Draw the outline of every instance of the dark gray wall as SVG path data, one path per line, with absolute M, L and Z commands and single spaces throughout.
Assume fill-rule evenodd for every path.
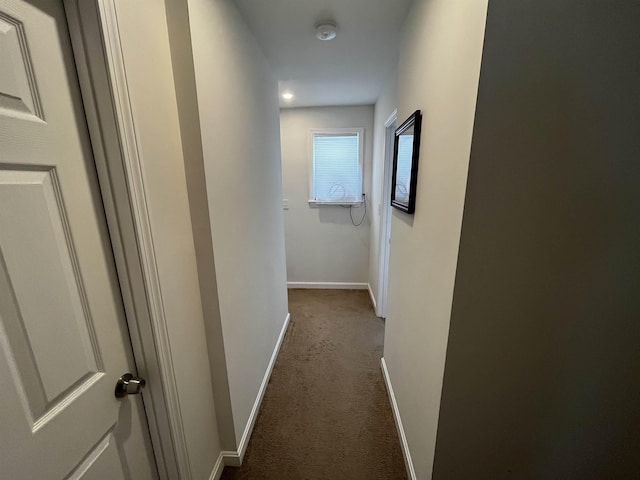
M 640 479 L 640 2 L 615 0 L 490 0 L 448 347 L 434 467 L 434 480 L 457 479 Z

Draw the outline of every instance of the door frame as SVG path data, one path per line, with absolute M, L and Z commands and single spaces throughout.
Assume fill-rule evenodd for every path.
M 379 244 L 378 279 L 378 298 L 376 315 L 386 319 L 388 283 L 389 260 L 391 233 L 391 206 L 390 204 L 391 192 L 393 156 L 395 136 L 395 125 L 397 122 L 397 108 L 390 115 L 385 122 L 384 164 L 383 167 L 382 206 L 380 223 Z
M 117 18 L 115 0 L 63 0 L 95 163 L 129 331 L 138 374 L 150 380 L 142 396 L 159 477 L 164 480 L 179 479 L 188 480 L 192 479 L 182 418 L 180 413 L 178 392 L 156 258 L 140 152 L 131 106 Z

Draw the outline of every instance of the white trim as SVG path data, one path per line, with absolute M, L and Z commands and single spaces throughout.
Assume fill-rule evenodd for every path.
M 385 128 L 387 128 L 397 121 L 397 109 L 394 109 L 385 122 Z
M 395 133 L 391 127 L 397 120 L 397 109 L 395 109 L 385 122 L 385 134 L 382 193 L 382 209 L 380 219 L 379 244 L 378 279 L 378 290 L 376 314 L 380 317 L 386 317 L 388 282 L 391 227 L 391 209 L 390 205 L 392 174 L 394 139 Z
M 210 475 L 209 480 L 219 480 L 224 470 L 225 463 L 224 462 L 224 456 L 222 451 L 219 455 Z
M 374 295 L 370 284 L 367 284 L 368 290 L 373 307 L 374 311 L 377 311 L 377 304 L 376 299 Z
M 416 475 L 411 456 L 409 447 L 404 430 L 399 410 L 389 375 L 384 357 L 381 360 L 381 367 L 390 402 L 391 403 L 394 419 L 400 440 L 402 451 L 408 476 L 410 480 L 416 480 Z
M 368 283 L 357 283 L 335 282 L 287 282 L 287 287 L 290 289 L 343 289 L 368 290 Z
M 319 201 L 313 200 L 309 199 L 308 202 L 309 206 L 313 208 L 314 207 L 337 206 L 359 206 L 363 205 L 364 201 L 352 202 L 341 202 Z
M 243 455 L 241 459 L 240 451 L 222 451 L 220 454 L 223 458 L 224 465 L 232 467 L 240 467 L 242 463 Z
M 364 148 L 365 150 L 365 129 L 362 127 L 354 127 L 350 128 L 315 128 L 309 129 L 308 138 L 308 163 L 309 185 L 309 205 L 313 207 L 321 205 L 335 206 L 357 204 L 362 203 L 362 201 L 350 202 L 339 202 L 317 201 L 315 197 L 314 186 L 313 136 L 316 134 L 337 135 L 351 133 L 356 133 L 358 136 L 358 160 L 361 179 L 361 193 L 365 196 Z
M 138 373 L 157 380 L 148 383 L 142 396 L 149 425 L 152 444 L 160 478 L 188 480 L 192 478 L 171 351 L 147 202 L 141 155 L 132 114 L 116 9 L 116 0 L 65 0 L 65 6 L 87 121 L 120 284 Z
M 260 408 L 270 377 L 278 355 L 290 321 L 290 313 L 288 313 L 273 351 L 251 412 L 238 447 L 238 451 L 224 451 L 220 453 L 224 458 L 224 464 L 228 466 L 233 466 L 238 467 L 242 464 L 246 451 Z
M 146 193 L 142 162 L 131 106 L 117 18 L 115 0 L 98 0 L 99 9 L 103 27 L 103 36 L 110 75 L 110 81 L 121 141 L 123 158 L 127 175 L 126 181 L 131 197 L 131 202 L 146 290 L 153 325 L 154 339 L 160 366 L 161 381 L 165 388 L 165 396 L 168 408 L 168 413 L 180 477 L 184 480 L 188 480 L 192 478 L 175 374 L 161 288 L 160 278 L 155 255 L 155 250 Z

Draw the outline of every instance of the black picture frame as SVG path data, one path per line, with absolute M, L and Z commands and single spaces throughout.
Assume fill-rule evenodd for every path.
M 393 166 L 391 196 L 391 206 L 408 214 L 413 214 L 415 210 L 417 179 L 419 159 L 422 115 L 420 110 L 417 110 L 398 127 L 395 132 Z M 403 152 L 399 152 L 401 139 L 409 137 L 409 131 L 413 136 L 412 141 L 412 145 L 410 150 L 411 154 L 410 177 L 407 182 L 407 157 L 407 146 L 404 144 Z M 399 153 L 404 154 L 399 161 Z M 408 184 L 408 191 L 405 190 Z M 398 170 L 400 165 L 401 171 Z

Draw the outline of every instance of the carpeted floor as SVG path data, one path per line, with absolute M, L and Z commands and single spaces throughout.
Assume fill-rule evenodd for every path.
M 272 479 L 277 480 L 381 480 L 406 479 L 406 471 L 394 422 L 380 367 L 384 332 L 384 322 L 374 315 L 367 290 L 289 290 L 291 320 L 258 416 L 242 467 L 238 468 L 225 467 L 222 480 Z

